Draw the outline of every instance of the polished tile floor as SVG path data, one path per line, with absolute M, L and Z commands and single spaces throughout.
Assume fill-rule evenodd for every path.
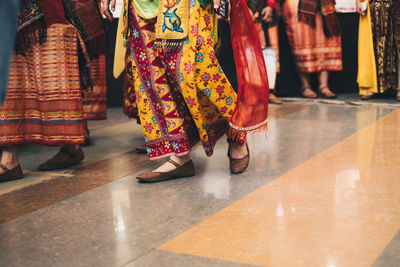
M 150 162 L 145 155 L 136 154 L 134 147 L 142 142 L 142 134 L 135 121 L 126 119 L 120 109 L 110 109 L 108 122 L 90 122 L 94 145 L 84 148 L 86 159 L 82 164 L 71 169 L 54 172 L 42 172 L 35 170 L 38 164 L 56 152 L 56 148 L 31 147 L 23 149 L 21 161 L 26 173 L 24 180 L 0 184 L 0 266 L 324 266 L 328 267 L 351 266 L 400 266 L 400 113 L 394 105 L 367 105 L 290 102 L 280 106 L 271 106 L 268 133 L 257 133 L 250 136 L 251 162 L 249 169 L 241 175 L 232 175 L 228 172 L 227 143 L 221 139 L 212 158 L 206 158 L 200 146 L 194 149 L 192 157 L 197 168 L 195 177 L 154 184 L 138 184 L 134 175 L 161 162 Z

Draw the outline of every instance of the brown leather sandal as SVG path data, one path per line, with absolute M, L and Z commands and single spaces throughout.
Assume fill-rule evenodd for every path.
M 312 87 L 303 87 L 301 90 L 302 96 L 305 98 L 313 99 L 317 98 L 317 94 L 310 88 Z
M 0 163 L 0 168 L 4 170 L 5 171 L 1 174 L 0 175 L 0 182 L 15 180 L 23 178 L 23 172 L 20 165 L 17 166 L 10 170 L 4 165 Z
M 174 179 L 194 176 L 195 174 L 194 164 L 193 164 L 192 160 L 190 160 L 182 165 L 180 165 L 174 161 L 168 158 L 168 162 L 176 166 L 176 169 L 173 170 L 168 172 L 149 172 L 140 174 L 136 177 L 139 182 L 146 183 L 152 183 L 164 181 Z
M 90 132 L 88 128 L 88 124 L 86 120 L 85 119 L 84 128 L 85 133 L 84 136 L 85 140 L 84 144 L 81 145 L 84 146 L 90 146 L 92 144 L 92 140 L 90 134 Z
M 136 146 L 136 151 L 141 154 L 145 154 L 146 153 L 147 155 L 147 148 L 145 144 L 141 144 L 141 145 Z
M 230 147 L 228 150 L 227 157 L 228 155 L 230 166 L 230 170 L 232 174 L 239 174 L 245 171 L 249 165 L 250 160 L 250 156 L 249 149 L 247 144 L 246 142 L 246 147 L 248 154 L 244 157 L 239 159 L 235 159 L 231 157 L 230 152 Z
M 39 165 L 39 170 L 52 170 L 68 168 L 69 167 L 77 164 L 83 160 L 84 158 L 84 154 L 81 148 L 79 148 L 75 151 L 71 151 L 64 147 L 62 147 L 57 154 L 47 161 Z
M 400 102 L 400 89 L 399 87 L 396 91 L 396 94 L 395 99 Z
M 323 86 L 318 89 L 319 96 L 324 98 L 331 99 L 337 98 L 337 95 L 332 92 L 329 88 L 328 86 Z
M 374 97 L 374 93 L 369 93 L 365 95 L 360 95 L 360 100 L 368 100 L 373 98 Z

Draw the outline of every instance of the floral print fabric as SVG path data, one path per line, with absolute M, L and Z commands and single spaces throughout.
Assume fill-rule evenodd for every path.
M 196 142 L 201 141 L 207 155 L 212 155 L 214 145 L 218 138 L 226 132 L 228 119 L 232 116 L 236 101 L 236 95 L 220 66 L 215 55 L 213 29 L 215 19 L 211 12 L 211 4 L 204 8 L 200 6 L 197 0 L 192 0 L 190 7 L 189 29 L 187 38 L 181 50 L 167 53 L 154 49 L 155 33 L 155 20 L 144 20 L 137 15 L 132 5 L 130 6 L 129 23 L 129 47 L 130 53 L 127 58 L 127 73 L 134 86 L 128 86 L 132 94 L 134 88 L 136 102 L 146 142 L 149 157 L 153 159 L 173 155 L 182 155 L 187 154 Z M 244 143 L 247 136 L 243 135 L 240 142 Z

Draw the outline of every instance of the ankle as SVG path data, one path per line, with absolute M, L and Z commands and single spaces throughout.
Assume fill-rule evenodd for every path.
M 17 160 L 3 160 L 5 161 L 1 161 L 1 164 L 5 166 L 9 169 L 12 169 L 18 166 L 19 165 L 19 161 Z
M 170 157 L 171 160 L 179 164 L 180 165 L 182 165 L 191 160 L 190 156 L 189 155 L 189 154 L 181 156 L 176 156 L 174 155 Z
M 62 146 L 62 149 L 68 150 L 67 151 L 72 153 L 77 151 L 79 148 L 79 146 L 77 145 L 66 145 Z
M 242 144 L 235 142 L 233 142 L 229 144 L 229 152 L 228 156 L 231 158 L 236 159 L 246 157 L 244 156 L 248 155 L 247 143 Z
M 156 169 L 154 172 L 159 172 L 163 173 L 172 171 L 183 165 L 191 160 L 189 155 L 180 156 L 176 156 L 174 155 L 169 158 L 169 161 L 166 162 Z M 172 163 L 170 162 L 171 160 L 172 162 Z

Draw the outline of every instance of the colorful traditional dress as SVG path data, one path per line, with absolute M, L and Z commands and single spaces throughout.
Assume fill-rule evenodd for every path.
M 127 104 L 137 105 L 140 119 L 144 134 L 149 157 L 155 159 L 172 155 L 181 155 L 188 154 L 195 143 L 201 141 L 205 151 L 208 156 L 212 155 L 214 146 L 218 138 L 228 130 L 228 124 L 232 119 L 237 101 L 237 95 L 231 86 L 217 60 L 214 48 L 217 42 L 217 35 L 215 29 L 216 19 L 211 2 L 195 0 L 189 1 L 160 1 L 160 10 L 156 19 L 158 6 L 152 2 L 144 6 L 138 1 L 125 1 L 125 9 L 123 18 L 126 24 L 125 30 L 128 50 L 126 70 L 128 77 L 128 91 L 125 98 Z M 173 29 L 172 35 L 176 35 L 177 39 L 159 38 L 156 34 L 164 31 Z M 237 131 L 235 137 L 239 142 L 244 143 L 246 139 L 246 132 Z M 267 99 L 264 105 L 258 105 L 258 113 L 266 117 Z M 264 94 L 259 95 L 259 99 L 251 99 L 256 106 L 258 100 L 268 96 L 268 88 L 264 86 Z M 266 73 L 264 65 L 265 77 L 259 78 L 255 74 L 254 79 L 261 84 L 265 81 Z M 191 7 L 187 10 L 173 7 L 180 4 Z M 127 106 L 126 110 L 134 112 L 134 108 Z M 155 5 L 155 11 L 151 13 L 151 5 Z M 261 47 L 258 42 L 258 48 L 261 56 Z M 256 128 L 265 124 L 264 120 Z
M 400 48 L 399 35 L 400 37 L 400 14 L 392 13 L 398 11 L 394 6 L 397 0 L 375 0 L 369 2 L 370 15 L 373 39 L 374 51 L 377 70 L 377 76 L 378 92 L 382 93 L 390 89 L 396 90 L 398 81 L 397 74 L 397 70 L 398 52 Z
M 331 36 L 328 38 L 324 33 L 322 12 L 316 12 L 314 25 L 310 25 L 304 21 L 299 21 L 299 4 L 300 0 L 284 0 L 282 7 L 282 15 L 286 25 L 286 30 L 293 53 L 298 71 L 304 73 L 310 73 L 324 71 L 338 71 L 342 70 L 341 36 Z M 316 3 L 321 1 L 311 0 Z
M 6 99 L 0 110 L 0 146 L 26 145 L 35 144 L 60 146 L 69 144 L 76 145 L 84 142 L 84 118 L 82 106 L 82 88 L 86 85 L 84 77 L 84 70 L 88 70 L 88 55 L 85 51 L 85 45 L 77 29 L 69 23 L 65 16 L 63 2 L 59 0 L 24 0 L 22 11 L 19 16 L 19 32 L 16 44 L 17 53 L 13 54 L 10 70 L 8 90 Z

